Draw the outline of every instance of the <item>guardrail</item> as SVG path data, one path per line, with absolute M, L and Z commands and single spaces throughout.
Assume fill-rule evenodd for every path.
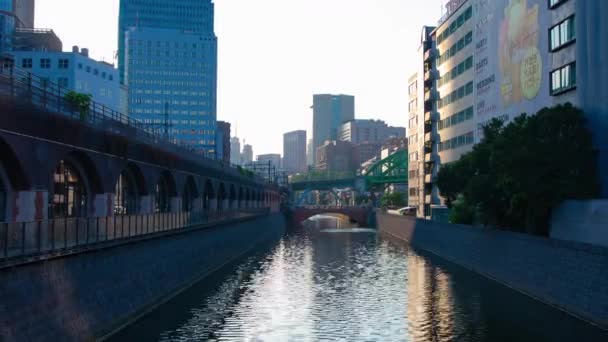
M 28 222 L 0 223 L 0 267 L 16 264 L 28 259 L 38 259 L 57 254 L 69 254 L 101 246 L 108 243 L 125 242 L 148 237 L 161 233 L 185 231 L 217 224 L 228 221 L 260 215 L 269 213 L 269 208 L 219 212 L 215 213 L 193 212 L 160 213 L 144 215 L 118 215 L 106 217 L 97 217 L 58 219 Z

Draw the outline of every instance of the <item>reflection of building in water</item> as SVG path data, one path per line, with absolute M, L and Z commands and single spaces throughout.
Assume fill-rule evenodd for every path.
M 412 252 L 407 256 L 408 268 L 408 319 L 410 323 L 410 339 L 415 342 L 438 341 L 449 341 L 455 336 L 454 311 L 450 280 L 449 275 L 423 258 Z

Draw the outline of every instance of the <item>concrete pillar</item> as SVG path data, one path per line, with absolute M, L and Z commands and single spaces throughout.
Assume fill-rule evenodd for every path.
M 92 213 L 93 217 L 106 217 L 114 215 L 114 201 L 115 195 L 112 193 L 107 193 L 103 194 L 98 194 L 94 196 Z
M 171 212 L 175 213 L 177 212 L 181 212 L 182 210 L 182 201 L 181 197 L 173 197 L 170 199 L 171 207 Z
M 218 208 L 217 203 L 217 199 L 210 199 L 209 202 L 209 212 L 216 212 Z
M 48 191 L 44 190 L 40 191 L 21 191 L 15 194 L 11 204 L 10 197 L 7 203 L 7 221 L 22 222 L 26 222 L 44 220 L 48 218 Z
M 140 199 L 140 209 L 139 213 L 143 215 L 144 214 L 148 214 L 152 213 L 154 209 L 153 206 L 153 197 L 150 195 L 146 196 L 142 196 Z
M 203 205 L 203 199 L 200 197 L 193 199 L 192 211 L 194 212 L 198 212 L 202 211 Z

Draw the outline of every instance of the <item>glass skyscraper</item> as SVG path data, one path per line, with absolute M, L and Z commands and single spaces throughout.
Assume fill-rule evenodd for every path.
M 168 130 L 170 138 L 189 145 L 211 157 L 215 155 L 216 133 L 217 43 L 217 38 L 214 32 L 214 4 L 209 0 L 120 0 L 118 62 L 121 81 L 128 87 L 128 106 L 129 116 L 157 128 Z
M 0 0 L 0 52 L 12 50 L 12 41 L 14 32 L 18 28 L 33 28 L 34 22 L 34 10 L 35 4 L 34 0 Z

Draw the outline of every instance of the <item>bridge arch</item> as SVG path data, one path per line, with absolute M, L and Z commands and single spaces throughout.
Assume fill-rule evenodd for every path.
M 229 208 L 231 209 L 238 208 L 238 203 L 236 191 L 235 186 L 234 184 L 230 184 L 229 191 Z
M 243 188 L 244 187 L 240 186 L 238 192 L 238 199 L 237 208 L 243 208 L 244 194 Z
M 14 198 L 14 192 L 22 190 L 28 190 L 30 185 L 20 161 L 10 145 L 0 138 L 0 222 L 8 221 L 11 217 L 10 213 L 11 209 L 11 199 Z
M 123 169 L 119 175 L 115 187 L 115 201 L 114 213 L 120 215 L 132 215 L 140 213 L 141 209 L 141 197 L 146 196 L 148 193 L 144 176 L 140 168 L 135 163 L 129 162 Z
M 159 213 L 166 213 L 172 211 L 172 198 L 177 196 L 175 181 L 172 174 L 168 170 L 164 170 L 161 174 L 157 183 L 155 187 L 154 194 L 154 212 Z
M 211 210 L 212 202 L 216 197 L 213 185 L 210 179 L 206 179 L 204 186 L 203 195 L 203 209 L 206 213 L 207 212 Z
M 102 183 L 94 163 L 87 154 L 81 151 L 73 151 L 66 155 L 56 163 L 52 172 L 49 189 L 49 209 L 48 214 L 50 218 L 65 218 L 84 217 L 93 215 L 95 195 L 102 193 Z
M 227 194 L 225 185 L 222 181 L 221 183 L 220 181 L 218 189 L 217 202 L 217 207 L 219 212 L 221 212 L 225 210 L 227 199 Z
M 347 217 L 352 221 L 355 222 L 361 226 L 366 226 L 368 223 L 369 212 L 367 208 L 357 207 L 324 207 L 320 206 L 318 207 L 296 207 L 293 212 L 293 218 L 298 223 L 302 222 L 312 217 L 319 215 L 339 215 Z
M 197 186 L 195 181 L 192 176 L 188 176 L 184 185 L 182 196 L 182 210 L 187 212 L 194 211 L 197 209 L 195 204 L 196 200 L 199 196 Z

